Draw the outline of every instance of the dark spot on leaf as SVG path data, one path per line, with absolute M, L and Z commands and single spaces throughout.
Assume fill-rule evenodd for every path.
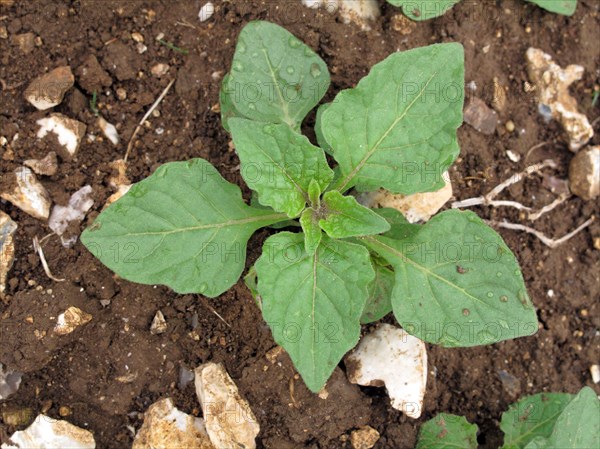
M 421 14 L 419 9 L 415 8 L 414 10 L 413 8 L 412 14 L 416 17 L 420 17 Z
M 438 439 L 442 439 L 448 434 L 448 430 L 447 429 L 443 429 L 437 436 Z
M 465 268 L 459 265 L 456 266 L 456 271 L 460 274 L 464 274 L 468 272 L 469 271 Z

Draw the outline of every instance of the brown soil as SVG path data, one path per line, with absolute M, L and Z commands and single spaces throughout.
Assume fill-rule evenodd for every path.
M 585 385 L 593 386 L 588 369 L 599 360 L 599 251 L 593 248 L 592 239 L 600 235 L 599 221 L 560 248 L 553 251 L 528 234 L 500 231 L 522 264 L 529 292 L 539 312 L 540 330 L 535 336 L 479 348 L 447 349 L 429 346 L 430 371 L 423 418 L 413 421 L 391 408 L 384 389 L 349 386 L 341 367 L 333 376 L 328 400 L 309 394 L 284 355 L 274 365 L 264 357 L 274 344 L 269 330 L 242 281 L 217 299 L 175 294 L 167 288 L 137 285 L 118 279 L 80 244 L 65 250 L 55 236 L 44 243 L 44 252 L 55 275 L 67 279 L 63 284 L 49 280 L 32 248 L 32 238 L 50 233 L 46 225 L 2 201 L 1 206 L 19 226 L 16 236 L 16 261 L 9 275 L 7 300 L 0 304 L 1 362 L 26 373 L 18 393 L 0 405 L 0 411 L 24 407 L 59 418 L 59 407 L 68 406 L 73 413 L 65 419 L 94 432 L 99 448 L 128 448 L 133 438 L 128 426 L 139 428 L 144 410 L 157 399 L 170 395 L 185 412 L 200 414 L 192 385 L 178 388 L 180 366 L 191 368 L 210 360 L 223 363 L 252 407 L 260 423 L 259 448 L 350 448 L 349 431 L 367 423 L 382 433 L 376 449 L 412 449 L 420 424 L 440 411 L 462 414 L 480 426 L 482 448 L 497 448 L 502 440 L 497 419 L 518 396 L 544 391 L 575 392 Z M 88 124 L 88 131 L 101 136 L 88 106 L 92 91 L 98 90 L 98 105 L 105 118 L 118 126 L 121 137 L 126 142 L 146 109 L 174 77 L 177 83 L 159 107 L 160 113 L 140 134 L 128 173 L 135 182 L 146 177 L 164 162 L 200 157 L 210 160 L 227 179 L 243 187 L 236 156 L 228 148 L 228 138 L 213 107 L 218 103 L 219 82 L 211 75 L 227 73 L 239 31 L 248 20 L 264 19 L 279 23 L 317 50 L 330 66 L 333 82 L 326 99 L 355 84 L 372 66 L 392 52 L 439 42 L 460 41 L 466 49 L 466 82 L 476 81 L 477 95 L 491 104 L 494 78 L 506 89 L 506 106 L 499 114 L 502 124 L 511 119 L 517 127 L 512 134 L 499 125 L 494 136 L 484 136 L 465 124 L 459 131 L 462 155 L 452 172 L 457 199 L 480 195 L 529 163 L 552 157 L 562 165 L 554 174 L 564 178 L 571 157 L 558 124 L 543 122 L 530 95 L 524 93 L 526 48 L 533 45 L 551 53 L 562 66 L 577 62 L 585 67 L 585 78 L 571 89 L 590 120 L 600 115 L 598 105 L 592 107 L 592 89 L 600 83 L 600 4 L 595 0 L 580 0 L 576 14 L 570 18 L 550 14 L 520 0 L 463 2 L 441 19 L 416 24 L 409 35 L 396 29 L 398 10 L 382 1 L 383 15 L 368 32 L 324 12 L 306 9 L 298 1 L 221 1 L 213 18 L 202 24 L 196 19 L 201 2 L 143 1 L 17 1 L 10 7 L 3 2 L 0 25 L 7 27 L 8 39 L 0 39 L 0 135 L 16 140 L 3 150 L 0 173 L 5 174 L 27 159 L 43 157 L 58 146 L 53 140 L 36 141 L 36 120 L 45 115 L 26 103 L 22 94 L 31 79 L 57 66 L 70 65 L 76 76 L 76 85 L 56 111 Z M 110 162 L 123 156 L 126 143 L 116 148 L 106 140 L 84 141 L 75 160 L 61 159 L 57 175 L 42 178 L 55 203 L 65 204 L 70 194 L 87 184 L 93 185 L 95 204 L 82 228 L 90 224 L 112 191 L 108 185 Z M 535 223 L 535 227 L 552 236 L 563 235 L 599 211 L 597 202 L 573 198 Z M 67 337 L 38 339 L 33 332 L 51 328 L 50 318 L 72 304 L 93 315 L 91 322 Z M 513 187 L 507 197 L 539 207 L 555 198 L 536 177 Z M 163 311 L 169 326 L 165 335 L 150 335 L 149 324 L 158 309 Z M 13 36 L 31 32 L 43 42 L 24 55 Z M 520 220 L 516 211 L 481 208 L 475 211 L 484 218 Z M 248 265 L 255 260 L 268 231 L 261 231 L 249 242 Z M 148 50 L 140 56 L 129 34 L 141 32 Z M 503 387 L 498 371 L 505 370 L 517 379 L 518 386 Z M 157 62 L 172 66 L 160 80 L 149 73 Z M 189 54 L 174 51 L 154 40 L 159 33 Z M 17 429 L 0 422 L 0 442 Z M 506 156 L 507 149 L 523 156 L 520 163 L 512 163 Z M 524 158 L 529 148 L 542 141 L 550 144 Z M 126 101 L 116 97 L 118 87 L 127 90 Z M 231 327 L 210 312 L 213 307 Z M 314 120 L 314 113 L 306 122 L 306 133 Z

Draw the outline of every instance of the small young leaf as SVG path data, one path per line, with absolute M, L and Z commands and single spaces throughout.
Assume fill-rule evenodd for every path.
M 368 296 L 367 285 L 375 278 L 367 248 L 347 242 L 332 240 L 324 236 L 316 252 L 309 256 L 304 249 L 304 238 L 302 234 L 283 232 L 270 237 L 264 244 L 263 253 L 256 263 L 258 278 L 258 290 L 263 300 L 263 317 L 271 328 L 275 341 L 287 351 L 308 388 L 317 393 L 323 386 L 345 353 L 358 343 L 360 332 L 360 318 Z
M 327 213 L 326 218 L 319 221 L 320 226 L 331 238 L 343 238 L 379 234 L 388 231 L 390 227 L 389 223 L 383 218 L 374 212 L 358 203 L 354 197 L 350 196 L 344 196 L 337 191 L 329 191 L 323 195 L 323 207 Z
M 551 449 L 557 448 L 566 449 L 600 448 L 600 402 L 595 392 L 589 387 L 584 387 L 571 401 L 556 420 L 552 434 L 548 437 L 546 448 Z
M 300 221 L 305 238 L 305 250 L 307 254 L 312 256 L 314 254 L 322 239 L 322 232 L 319 226 L 315 211 L 311 207 L 304 210 L 301 216 Z
M 417 21 L 422 21 L 438 17 L 444 14 L 461 0 L 387 0 L 390 4 L 400 7 L 402 7 L 403 13 L 411 19 Z
M 361 324 L 366 324 L 380 320 L 382 318 L 392 311 L 391 296 L 394 284 L 394 272 L 388 267 L 380 265 L 372 259 L 372 264 L 375 271 L 375 278 L 369 286 L 369 297 L 366 305 L 361 317 Z
M 503 449 L 523 449 L 536 437 L 542 437 L 546 438 L 550 436 L 558 417 L 574 396 L 566 393 L 543 393 L 525 397 L 516 403 L 511 404 L 508 410 L 502 414 L 500 427 L 504 434 L 504 442 Z
M 410 333 L 428 342 L 450 347 L 483 345 L 521 336 L 531 335 L 537 331 L 537 316 L 526 291 L 522 275 L 515 257 L 498 234 L 473 213 L 468 211 L 450 210 L 437 215 L 415 232 L 414 224 L 409 226 L 406 239 L 392 238 L 388 236 L 372 236 L 360 238 L 366 246 L 386 259 L 394 269 L 396 277 L 392 298 L 394 313 L 400 324 Z
M 322 113 L 321 128 L 325 141 L 332 146 L 332 155 L 339 164 L 342 176 L 333 187 L 342 192 L 354 186 L 360 191 L 371 191 L 382 187 L 395 193 L 409 194 L 437 190 L 444 185 L 443 174 L 458 155 L 459 149 L 456 138 L 456 130 L 462 123 L 462 113 L 464 94 L 464 56 L 463 47 L 456 43 L 434 45 L 393 54 L 372 68 L 371 72 L 358 83 L 357 87 L 340 92 L 333 103 Z
M 308 190 L 309 202 L 311 206 L 317 210 L 320 206 L 320 202 L 321 188 L 318 183 L 315 179 L 311 179 Z
M 328 154 L 332 155 L 332 148 L 325 139 L 322 130 L 322 116 L 324 112 L 331 106 L 331 103 L 324 103 L 318 107 L 316 115 L 315 128 L 314 128 L 317 141 L 320 147 Z
M 551 12 L 569 16 L 573 15 L 576 9 L 577 5 L 577 0 L 527 0 Z
M 434 418 L 424 423 L 420 430 L 417 445 L 415 449 L 477 449 L 478 445 L 477 440 L 477 433 L 478 429 L 477 425 L 469 423 L 464 417 L 445 413 L 441 413 Z
M 232 118 L 228 121 L 241 165 L 241 174 L 250 188 L 258 192 L 258 199 L 261 204 L 270 206 L 277 211 L 286 213 L 290 217 L 297 217 L 305 207 L 309 199 L 308 191 L 311 180 L 316 180 L 322 192 L 328 185 L 333 177 L 333 171 L 329 168 L 323 150 L 312 145 L 306 137 L 293 131 L 290 127 L 282 124 L 263 124 L 240 118 Z
M 244 204 L 239 187 L 225 181 L 210 163 L 202 159 L 193 159 L 186 162 L 175 162 L 162 165 L 154 174 L 132 187 L 129 192 L 99 215 L 91 227 L 84 231 L 81 237 L 82 242 L 98 259 L 124 279 L 144 284 L 166 284 L 178 293 L 200 293 L 210 297 L 218 296 L 232 286 L 239 278 L 244 267 L 247 241 L 257 229 L 287 219 L 284 214 L 253 208 Z
M 282 27 L 265 21 L 254 21 L 246 25 L 240 33 L 229 78 L 226 86 L 236 110 L 243 115 L 257 121 L 269 123 L 284 123 L 298 130 L 301 123 L 308 113 L 321 99 L 329 87 L 330 77 L 326 64 L 315 52 Z

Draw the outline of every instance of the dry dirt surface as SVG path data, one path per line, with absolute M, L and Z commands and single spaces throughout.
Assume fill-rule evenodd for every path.
M 99 448 L 128 448 L 148 406 L 161 397 L 173 397 L 180 410 L 201 416 L 192 383 L 182 388 L 177 380 L 182 367 L 192 368 L 206 361 L 222 362 L 249 402 L 260 423 L 259 448 L 350 448 L 350 430 L 369 423 L 382 434 L 375 449 L 413 449 L 420 424 L 440 412 L 461 414 L 480 426 L 481 448 L 497 448 L 501 443 L 498 417 L 517 397 L 544 391 L 575 392 L 587 385 L 600 392 L 589 376 L 589 366 L 599 361 L 600 328 L 599 299 L 600 250 L 593 248 L 593 239 L 600 236 L 600 220 L 557 249 L 552 250 L 530 235 L 504 229 L 500 232 L 521 263 L 530 295 L 538 311 L 540 325 L 537 335 L 484 347 L 451 350 L 429 345 L 429 376 L 423 416 L 413 421 L 392 408 L 383 388 L 361 388 L 347 383 L 343 364 L 333 373 L 329 399 L 319 399 L 305 388 L 285 354 L 274 364 L 264 357 L 275 344 L 249 292 L 241 281 L 221 297 L 210 299 L 197 295 L 178 295 L 163 286 L 141 286 L 117 278 L 79 243 L 66 250 L 55 236 L 44 241 L 43 249 L 54 275 L 67 281 L 59 283 L 49 280 L 32 248 L 32 239 L 50 234 L 46 224 L 3 201 L 0 206 L 19 226 L 15 237 L 16 259 L 7 281 L 7 297 L 0 304 L 0 362 L 25 373 L 19 392 L 0 404 L 1 413 L 27 408 L 58 418 L 61 406 L 67 420 L 94 433 Z M 247 199 L 250 193 L 239 175 L 239 162 L 222 127 L 217 107 L 220 78 L 228 71 L 239 31 L 250 20 L 261 19 L 281 24 L 318 52 L 329 65 L 333 82 L 324 100 L 330 101 L 339 90 L 353 86 L 376 63 L 391 53 L 438 42 L 462 42 L 466 52 L 466 82 L 476 82 L 476 95 L 491 105 L 495 83 L 504 90 L 506 99 L 495 134 L 487 136 L 464 124 L 459 132 L 462 153 L 451 173 L 457 200 L 479 195 L 529 164 L 552 157 L 560 166 L 548 173 L 565 178 L 571 156 L 559 124 L 542 120 L 531 93 L 525 93 L 525 50 L 532 45 L 552 54 L 562 67 L 576 62 L 585 68 L 585 77 L 571 87 L 581 109 L 592 121 L 600 115 L 598 103 L 592 105 L 593 90 L 600 84 L 600 1 L 580 0 L 574 17 L 555 16 L 521 0 L 463 1 L 441 18 L 405 27 L 399 19 L 399 10 L 381 1 L 382 15 L 367 32 L 322 10 L 310 10 L 297 1 L 216 1 L 215 15 L 205 23 L 198 20 L 199 1 L 1 1 L 0 27 L 7 31 L 0 40 L 0 134 L 9 141 L 0 151 L 0 177 L 29 160 L 59 149 L 56 140 L 36 140 L 36 120 L 45 116 L 24 100 L 23 92 L 32 79 L 56 67 L 69 65 L 75 75 L 75 85 L 55 111 L 83 122 L 96 141 L 84 138 L 76 158 L 60 158 L 57 174 L 40 178 L 56 204 L 65 204 L 72 193 L 89 183 L 95 204 L 80 228 L 88 227 L 113 191 L 108 184 L 111 162 L 124 156 L 127 141 L 144 113 L 172 79 L 176 84 L 139 134 L 132 152 L 128 174 L 134 182 L 145 178 L 165 162 L 201 157 L 213 163 L 225 178 L 241 186 Z M 534 223 L 537 229 L 552 236 L 561 236 L 599 212 L 598 202 L 573 198 Z M 50 324 L 47 318 L 73 305 L 94 316 L 91 322 L 64 338 L 38 337 Z M 505 191 L 506 197 L 538 208 L 556 198 L 536 176 Z M 100 113 L 117 127 L 122 140 L 116 148 L 101 134 L 88 104 L 95 90 Z M 516 210 L 481 207 L 474 210 L 483 218 L 524 222 Z M 263 229 L 250 240 L 247 265 L 254 262 L 269 231 Z M 161 309 L 169 326 L 164 334 L 152 335 L 148 329 L 156 311 Z M 169 64 L 169 71 L 158 79 L 150 70 L 158 63 Z M 17 429 L 0 420 L 0 442 Z M 140 33 L 148 50 L 140 54 L 131 33 Z M 314 112 L 305 122 L 304 131 L 313 139 Z M 34 47 L 19 45 L 24 33 L 33 33 Z M 173 49 L 155 40 L 160 33 L 180 50 Z M 544 141 L 548 144 L 525 157 L 530 148 Z M 522 157 L 513 163 L 506 154 L 507 149 Z M 508 132 L 503 123 L 513 121 L 516 130 Z

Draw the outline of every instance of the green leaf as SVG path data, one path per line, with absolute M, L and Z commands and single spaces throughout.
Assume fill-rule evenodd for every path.
M 258 228 L 286 219 L 284 214 L 253 208 L 244 204 L 239 187 L 225 181 L 210 163 L 202 159 L 193 159 L 187 162 L 175 162 L 162 165 L 153 175 L 131 187 L 130 191 L 98 216 L 92 226 L 83 232 L 81 239 L 84 245 L 109 268 L 125 279 L 144 284 L 166 284 L 178 293 L 201 293 L 210 297 L 218 296 L 234 284 L 240 276 L 244 267 L 247 241 Z
M 537 317 L 533 306 L 527 294 L 522 275 L 515 257 L 497 233 L 486 225 L 474 213 L 467 211 L 450 210 L 439 214 L 425 224 L 404 226 L 406 238 L 402 239 L 385 236 L 361 237 L 362 242 L 389 262 L 394 269 L 396 277 L 392 300 L 395 317 L 405 330 L 425 341 L 449 347 L 482 345 L 533 334 L 537 331 Z M 394 237 L 400 236 L 398 229 L 392 230 Z M 417 233 L 414 226 L 420 226 Z
M 368 296 L 367 285 L 374 279 L 374 272 L 370 262 L 369 253 L 364 247 L 343 241 L 331 240 L 325 235 L 313 256 L 304 251 L 304 237 L 300 234 L 283 232 L 270 237 L 263 248 L 263 253 L 256 264 L 259 282 L 258 289 L 263 300 L 263 317 L 271 328 L 275 341 L 285 348 L 309 389 L 317 393 L 323 386 L 345 353 L 357 344 L 360 333 L 360 318 Z
M 311 179 L 308 190 L 309 203 L 313 208 L 318 209 L 320 206 L 320 201 L 321 189 L 318 182 L 314 179 Z
M 322 131 L 322 118 L 323 112 L 327 110 L 331 105 L 331 103 L 324 103 L 318 107 L 316 115 L 315 128 L 314 128 L 317 141 L 320 147 L 328 154 L 332 154 L 332 149 L 330 145 L 326 141 Z
M 222 125 L 226 131 L 230 131 L 228 120 L 233 117 L 238 117 L 245 118 L 235 107 L 232 97 L 236 92 L 229 92 L 227 87 L 229 82 L 230 74 L 226 74 L 223 79 L 220 90 L 219 94 Z
M 257 281 L 258 283 L 257 277 L 256 270 L 253 265 L 248 271 L 246 275 L 243 279 L 245 284 L 249 290 L 258 307 L 262 310 L 262 301 L 258 293 L 257 286 Z
M 233 59 L 230 75 L 227 84 L 227 91 L 232 93 L 231 98 L 236 110 L 245 116 L 261 122 L 274 123 L 285 123 L 295 129 L 299 129 L 301 123 L 308 113 L 321 99 L 329 87 L 330 77 L 326 64 L 315 52 L 282 27 L 265 21 L 255 21 L 247 24 L 241 31 Z
M 282 124 L 260 124 L 246 119 L 232 118 L 228 121 L 236 150 L 241 162 L 241 174 L 250 188 L 258 192 L 258 199 L 261 204 L 270 206 L 276 211 L 285 213 L 290 217 L 297 217 L 305 207 L 309 199 L 308 191 L 311 180 L 315 180 L 322 191 L 328 186 L 333 176 L 333 171 L 329 168 L 323 150 L 312 145 L 306 137 L 293 131 L 290 127 Z
M 600 448 L 600 402 L 594 390 L 589 387 L 584 387 L 569 403 L 557 419 L 552 433 L 547 440 L 547 448 L 552 449 L 556 448 L 567 449 Z
M 344 196 L 337 191 L 329 191 L 323 195 L 322 206 L 326 214 L 326 218 L 319 220 L 320 227 L 332 238 L 343 238 L 377 234 L 388 231 L 390 227 L 389 223 L 383 218 L 371 210 L 359 204 L 353 196 Z
M 542 437 L 546 438 L 550 436 L 558 417 L 562 412 L 567 404 L 572 400 L 574 396 L 566 393 L 542 393 L 523 398 L 516 403 L 510 405 L 509 409 L 502 414 L 500 427 L 504 434 L 504 442 L 503 449 L 524 449 L 535 437 Z
M 576 9 L 577 5 L 577 0 L 526 0 L 537 5 L 551 12 L 569 16 L 573 15 Z
M 333 187 L 341 192 L 354 186 L 360 191 L 372 191 L 382 187 L 395 193 L 409 194 L 440 189 L 444 184 L 442 175 L 455 159 L 459 152 L 455 131 L 462 123 L 462 112 L 464 97 L 464 54 L 462 45 L 455 43 L 434 45 L 393 54 L 372 68 L 371 72 L 358 83 L 357 87 L 340 92 L 333 103 L 322 114 L 321 127 L 324 139 L 333 148 L 332 155 L 339 164 L 342 176 Z
M 305 250 L 307 254 L 312 255 L 314 254 L 322 239 L 322 232 L 319 226 L 317 217 L 314 209 L 308 208 L 301 214 L 300 222 L 305 238 Z
M 478 429 L 477 425 L 469 423 L 464 417 L 445 413 L 441 413 L 434 418 L 424 423 L 420 430 L 417 445 L 415 449 L 477 449 L 478 445 L 477 440 L 477 433 Z
M 444 14 L 461 0 L 386 0 L 391 4 L 402 8 L 405 15 L 411 19 L 417 21 L 422 21 L 438 17 Z
M 361 317 L 361 324 L 366 324 L 380 320 L 382 318 L 392 311 L 391 296 L 394 284 L 394 272 L 388 267 L 380 265 L 372 259 L 372 264 L 375 271 L 375 278 L 369 286 L 369 297 Z

